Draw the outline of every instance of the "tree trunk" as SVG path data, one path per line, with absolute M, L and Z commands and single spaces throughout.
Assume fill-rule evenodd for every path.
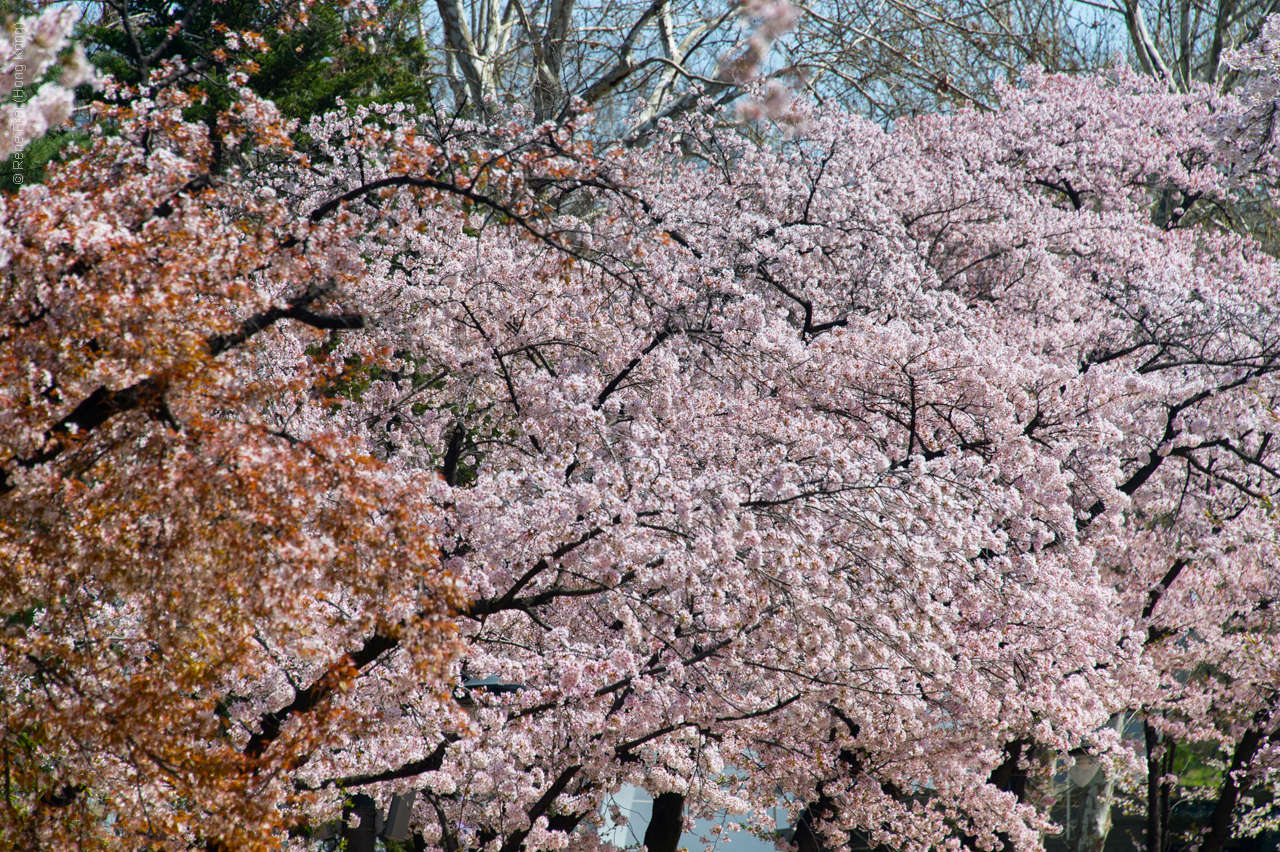
M 1156 729 L 1148 722 L 1144 722 L 1144 733 L 1147 755 L 1147 809 L 1146 842 L 1148 852 L 1163 852 L 1166 844 L 1167 820 L 1167 806 L 1162 808 L 1162 799 L 1167 801 L 1168 796 L 1167 785 L 1160 784 L 1165 763 L 1164 750 L 1167 746 L 1163 747 Z
M 1114 774 L 1100 768 L 1097 774 L 1083 789 L 1084 793 L 1079 819 L 1074 827 L 1076 831 L 1071 848 L 1074 852 L 1102 852 L 1112 825 L 1111 810 L 1114 797 L 1115 780 Z
M 1074 826 L 1074 838 L 1069 847 L 1074 852 L 1102 852 L 1112 826 L 1112 808 L 1115 796 L 1115 774 L 1102 765 L 1091 780 L 1085 785 L 1078 820 Z M 1110 726 L 1118 731 L 1123 731 L 1125 716 L 1121 712 L 1110 721 Z
M 1209 820 L 1209 828 L 1200 847 L 1201 852 L 1221 852 L 1226 842 L 1231 838 L 1232 814 L 1244 789 L 1249 784 L 1248 771 L 1254 757 L 1264 741 L 1263 732 L 1256 726 L 1246 730 L 1233 751 L 1232 760 L 1224 777 L 1215 809 Z M 1270 714 L 1261 712 L 1255 716 L 1255 725 L 1265 724 Z
M 834 806 L 832 800 L 827 796 L 819 794 L 818 800 L 808 805 L 797 817 L 793 839 L 798 852 L 828 852 L 818 829 L 823 820 L 834 814 Z
M 647 852 L 676 852 L 683 829 L 683 815 L 685 798 L 682 794 L 667 792 L 654 797 L 652 815 L 643 839 Z

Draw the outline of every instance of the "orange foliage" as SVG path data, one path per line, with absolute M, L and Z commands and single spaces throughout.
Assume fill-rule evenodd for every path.
M 0 397 L 0 847 L 34 848 L 268 848 L 279 844 L 302 797 L 286 775 L 321 745 L 358 740 L 380 723 L 359 698 L 369 665 L 383 649 L 395 646 L 409 662 L 402 677 L 437 684 L 453 650 L 454 582 L 439 562 L 422 474 L 393 469 L 371 456 L 365 440 L 335 421 L 323 398 L 341 366 L 313 356 L 327 336 L 364 323 L 342 294 L 360 266 L 346 249 L 341 224 L 305 223 L 277 198 L 250 196 L 231 173 L 220 175 L 207 129 L 181 119 L 192 95 L 174 90 L 151 102 L 101 110 L 96 125 L 119 131 L 98 134 L 85 154 L 53 170 L 47 183 L 0 200 Z M 217 122 L 224 136 L 249 134 L 288 157 L 286 130 L 271 107 L 247 96 Z M 308 333 L 279 334 L 284 323 L 305 328 Z

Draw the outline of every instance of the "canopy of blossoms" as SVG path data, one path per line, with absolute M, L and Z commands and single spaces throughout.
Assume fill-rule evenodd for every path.
M 595 149 L 571 125 L 476 125 L 388 108 L 318 117 L 303 129 L 313 148 L 295 149 L 287 125 L 248 89 L 213 124 L 184 121 L 191 91 L 130 93 L 97 112 L 90 147 L 0 204 L 0 614 L 0 728 L 5 758 L 4 832 L 36 845 L 236 849 L 301 846 L 354 793 L 418 792 L 412 828 L 419 849 L 503 851 L 596 848 L 600 804 L 626 782 L 658 794 L 670 825 L 726 808 L 751 814 L 762 830 L 781 790 L 793 804 L 801 850 L 859 836 L 903 848 L 1036 848 L 1051 824 L 1037 786 L 1055 757 L 1083 746 L 1125 765 L 1125 748 L 1102 726 L 1120 709 L 1141 712 L 1155 740 L 1216 740 L 1240 759 L 1227 823 L 1245 786 L 1274 783 L 1276 720 L 1274 442 L 1280 299 L 1276 261 L 1216 217 L 1236 193 L 1266 185 L 1272 141 L 1252 130 L 1270 89 L 1238 101 L 1173 94 L 1120 71 L 1107 78 L 1030 77 L 994 113 L 925 117 L 885 131 L 854 116 L 789 108 L 787 140 L 754 145 L 713 112 L 660 128 L 644 147 Z M 223 153 L 248 138 L 257 154 L 228 165 Z M 656 816 L 650 852 L 675 848 Z M 463 688 L 485 677 L 519 689 Z

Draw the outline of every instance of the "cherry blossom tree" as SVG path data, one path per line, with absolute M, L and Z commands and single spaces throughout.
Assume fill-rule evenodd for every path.
M 904 123 L 890 135 L 848 115 L 790 115 L 800 132 L 783 148 L 757 149 L 694 120 L 665 146 L 600 158 L 574 149 L 566 130 L 508 136 L 464 172 L 408 120 L 358 133 L 348 120 L 313 123 L 309 136 L 332 139 L 333 186 L 286 179 L 277 192 L 368 203 L 367 249 L 379 272 L 364 281 L 405 363 L 353 406 L 391 458 L 443 471 L 449 508 L 441 534 L 445 563 L 474 583 L 460 621 L 466 648 L 457 681 L 519 684 L 516 692 L 465 694 L 474 714 L 465 731 L 436 719 L 404 757 L 376 771 L 311 762 L 301 783 L 317 789 L 419 788 L 427 801 L 420 844 L 448 849 L 579 845 L 605 794 L 630 781 L 657 793 L 647 848 L 674 849 L 683 817 L 730 806 L 763 817 L 780 788 L 792 796 L 801 849 L 838 845 L 851 834 L 900 846 L 1034 847 L 1047 826 L 1034 768 L 1082 746 L 1114 756 L 1124 748 L 1105 723 L 1117 710 L 1141 706 L 1158 741 L 1177 711 L 1194 719 L 1194 733 L 1246 744 L 1221 797 L 1229 817 L 1247 780 L 1269 777 L 1258 742 L 1271 734 L 1267 606 L 1248 632 L 1230 626 L 1242 598 L 1264 602 L 1274 587 L 1274 530 L 1257 476 L 1266 480 L 1275 360 L 1275 262 L 1243 237 L 1182 224 L 1186 210 L 1234 191 L 1220 130 L 1233 102 L 1170 94 L 1129 73 L 1113 81 L 1042 78 L 1026 91 L 1006 90 L 1002 111 Z M 534 197 L 469 198 L 467 225 L 442 228 L 420 194 L 462 177 L 486 188 L 515 162 L 549 170 L 524 182 Z M 1214 657 L 1220 676 L 1183 681 L 1190 660 Z M 1153 198 L 1172 193 L 1182 202 L 1166 221 L 1152 222 Z M 1211 828 L 1209 845 L 1249 825 Z M 1157 804 L 1170 779 L 1152 774 Z
M 1167 836 L 1177 743 L 1220 744 L 1227 772 L 1219 784 L 1199 791 L 1217 803 L 1202 836 L 1181 839 L 1217 849 L 1236 832 L 1257 832 L 1264 824 L 1240 816 L 1246 788 L 1265 797 L 1271 770 L 1265 742 L 1275 726 L 1268 709 L 1274 700 L 1274 663 L 1269 662 L 1275 627 L 1269 608 L 1276 590 L 1274 522 L 1268 505 L 1276 484 L 1268 455 L 1274 407 L 1274 343 L 1264 331 L 1272 326 L 1268 259 L 1254 243 L 1189 225 L 1184 215 L 1196 205 L 1219 204 L 1257 169 L 1260 144 L 1242 153 L 1242 130 L 1229 131 L 1227 144 L 1213 137 L 1224 127 L 1251 127 L 1258 107 L 1217 101 L 1206 104 L 1216 115 L 1207 138 L 1184 134 L 1170 177 L 1153 183 L 1150 163 L 1129 181 L 1163 200 L 1154 210 L 1173 208 L 1161 223 L 1168 234 L 1196 240 L 1198 260 L 1176 261 L 1177 253 L 1158 248 L 1142 266 L 1126 269 L 1123 288 L 1109 297 L 1136 325 L 1125 342 L 1092 342 L 1079 361 L 1089 371 L 1135 356 L 1133 387 L 1160 389 L 1118 425 L 1142 443 L 1117 455 L 1125 475 L 1119 489 L 1128 496 L 1122 535 L 1100 550 L 1100 562 L 1143 636 L 1141 665 L 1135 666 L 1125 709 L 1137 714 L 1145 729 L 1144 765 L 1136 777 L 1148 816 L 1146 843 L 1150 849 L 1168 848 L 1176 839 Z M 1036 178 L 1082 210 L 1098 202 L 1098 190 L 1082 190 L 1081 179 L 1053 162 L 1054 177 Z M 1166 122 L 1195 120 L 1194 113 L 1169 109 L 1158 132 L 1173 140 L 1181 134 Z M 1109 501 L 1102 497 L 1083 520 L 1087 540 Z M 1132 282 L 1139 273 L 1161 283 L 1149 296 L 1139 296 Z M 1203 275 L 1215 276 L 1214 297 L 1208 300 Z M 1100 844 L 1105 827 L 1089 841 Z
M 532 111 L 483 124 L 382 106 L 317 117 L 301 128 L 313 148 L 294 151 L 288 125 L 233 72 L 237 99 L 211 123 L 183 118 L 199 92 L 150 88 L 98 109 L 92 146 L 0 206 L 4 226 L 0 534 L 4 830 L 29 845 L 234 849 L 308 845 L 353 795 L 416 792 L 414 848 L 498 852 L 597 848 L 601 805 L 625 782 L 656 794 L 646 849 L 673 852 L 686 819 L 733 808 L 762 832 L 782 790 L 805 852 L 866 840 L 905 849 L 1036 849 L 1051 825 L 1043 780 L 1054 760 L 1085 748 L 1144 777 L 1155 812 L 1150 848 L 1161 850 L 1169 742 L 1214 739 L 1232 754 L 1204 846 L 1263 824 L 1234 818 L 1250 791 L 1275 785 L 1275 464 L 1271 451 L 1280 337 L 1277 262 L 1244 237 L 1187 214 L 1267 179 L 1266 90 L 1247 100 L 1168 92 L 1147 78 L 1032 76 L 1024 89 L 1002 88 L 1000 109 L 900 121 L 891 133 L 849 114 L 767 104 L 787 133 L 777 145 L 755 145 L 700 111 L 658 123 L 647 147 L 598 147 L 583 117 L 539 124 Z M 1143 713 L 1150 747 L 1130 755 L 1108 720 L 1123 708 Z M 1156 198 L 1178 202 L 1155 220 Z
M 1165 443 L 1147 463 L 1154 479 L 1165 478 L 1163 495 L 1150 487 L 1136 493 L 1142 558 L 1117 561 L 1118 565 L 1144 564 L 1148 582 L 1164 567 L 1158 581 L 1145 592 L 1133 586 L 1129 592 L 1145 626 L 1144 655 L 1159 679 L 1142 708 L 1146 761 L 1141 794 L 1146 801 L 1148 848 L 1168 848 L 1181 840 L 1169 836 L 1170 804 L 1179 796 L 1207 800 L 1209 815 L 1186 842 L 1217 851 L 1234 835 L 1255 834 L 1275 825 L 1270 808 L 1276 763 L 1276 623 L 1273 608 L 1280 581 L 1274 562 L 1276 469 L 1268 454 L 1276 408 L 1274 392 L 1261 377 L 1271 370 L 1272 355 L 1261 346 L 1222 364 L 1238 371 L 1230 380 L 1246 391 L 1235 400 L 1212 383 L 1168 409 Z M 1276 23 L 1271 21 L 1248 48 L 1227 57 L 1231 67 L 1246 75 L 1241 100 L 1210 125 L 1219 135 L 1220 170 L 1237 189 L 1265 198 L 1275 189 L 1274 141 L 1268 116 L 1274 112 Z M 1177 786 L 1178 747 L 1209 747 L 1218 780 L 1198 789 Z M 1215 325 L 1219 337 L 1240 333 L 1239 318 L 1223 316 Z M 1225 251 L 1217 268 L 1229 268 L 1236 255 Z M 1187 207 L 1204 199 L 1183 194 Z

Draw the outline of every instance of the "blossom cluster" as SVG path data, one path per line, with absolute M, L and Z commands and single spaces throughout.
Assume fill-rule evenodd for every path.
M 73 88 L 93 80 L 93 72 L 80 46 L 76 45 L 68 55 L 62 55 L 69 42 L 69 36 L 78 16 L 78 8 L 70 6 L 62 8 L 49 8 L 37 16 L 20 17 L 8 22 L 0 36 L 0 99 L 6 101 L 0 107 L 0 158 L 7 158 L 19 152 L 28 144 L 64 122 L 70 117 L 74 103 Z M 56 80 L 40 83 L 47 71 L 57 65 L 61 65 L 61 72 Z

